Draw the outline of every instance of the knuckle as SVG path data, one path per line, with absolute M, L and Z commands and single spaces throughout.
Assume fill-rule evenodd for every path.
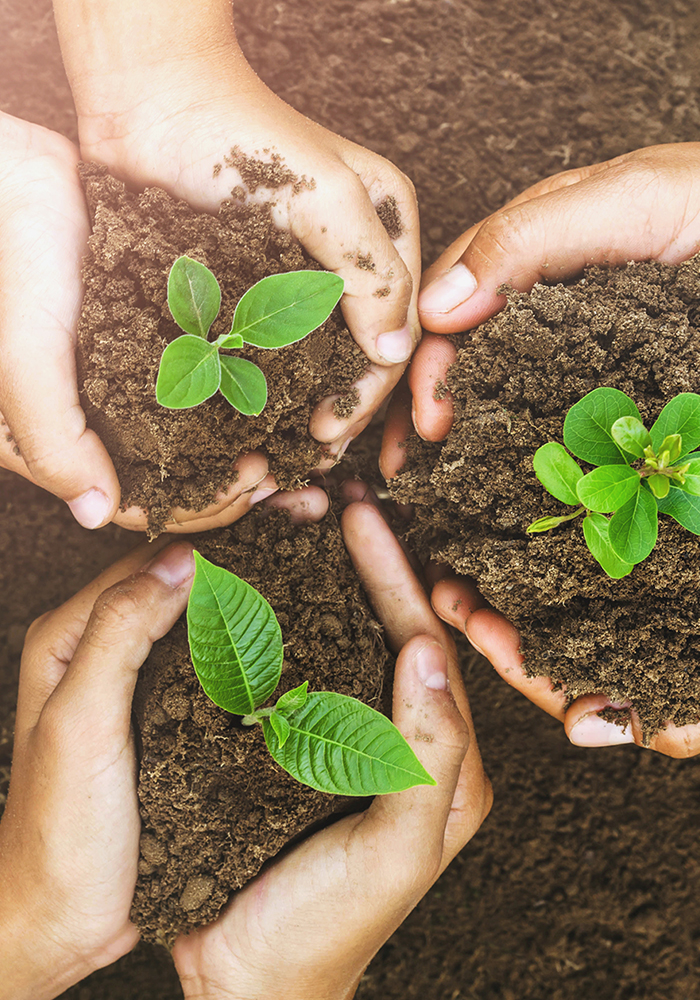
M 114 586 L 97 598 L 85 634 L 85 640 L 92 645 L 109 645 L 115 636 L 131 632 L 137 621 L 143 616 L 146 603 L 143 588 L 139 586 L 133 577 Z

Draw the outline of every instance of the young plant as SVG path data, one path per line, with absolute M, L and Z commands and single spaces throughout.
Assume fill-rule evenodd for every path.
M 644 427 L 636 405 L 624 392 L 611 388 L 599 388 L 587 394 L 569 410 L 564 423 L 563 442 L 572 454 L 596 468 L 586 475 L 562 445 L 553 441 L 539 448 L 532 459 L 536 476 L 548 492 L 565 504 L 577 507 L 570 515 L 539 518 L 526 529 L 528 533 L 543 532 L 583 515 L 583 536 L 593 556 L 611 578 L 621 579 L 650 554 L 657 541 L 659 512 L 670 516 L 692 533 L 700 535 L 700 451 L 695 451 L 700 444 L 700 395 L 682 392 L 665 406 L 649 431 Z
M 378 712 L 354 698 L 330 692 L 308 692 L 308 681 L 282 695 L 272 707 L 260 708 L 274 693 L 281 677 L 284 650 L 281 629 L 271 606 L 254 588 L 230 572 L 214 565 L 195 551 L 196 571 L 187 611 L 189 645 L 195 672 L 206 694 L 218 707 L 241 717 L 244 725 L 262 724 L 267 749 L 278 764 L 300 782 L 320 791 L 350 796 L 367 796 L 404 790 L 418 784 L 435 784 L 393 723 Z
M 259 415 L 267 403 L 267 386 L 265 376 L 258 366 L 242 357 L 219 353 L 223 350 L 237 350 L 247 344 L 266 349 L 277 349 L 302 340 L 327 319 L 343 293 L 344 281 L 339 276 L 325 271 L 302 271 L 277 274 L 264 278 L 245 292 L 235 310 L 231 330 L 212 342 L 208 340 L 209 331 L 220 310 L 221 292 L 217 279 L 206 266 L 186 256 L 182 256 L 174 262 L 169 275 L 167 292 L 169 308 L 175 321 L 185 333 L 166 347 L 162 355 L 156 385 L 157 402 L 170 409 L 181 409 L 196 406 L 220 391 L 234 408 L 246 415 Z

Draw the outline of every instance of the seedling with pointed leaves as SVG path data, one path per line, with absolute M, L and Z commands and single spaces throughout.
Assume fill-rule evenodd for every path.
M 552 441 L 539 448 L 533 458 L 535 474 L 547 491 L 563 503 L 577 507 L 570 515 L 541 517 L 527 528 L 528 533 L 544 532 L 583 515 L 583 535 L 590 551 L 610 578 L 623 578 L 652 552 L 657 540 L 659 512 L 668 515 L 694 534 L 700 534 L 700 449 L 700 398 L 700 394 L 681 393 L 665 405 L 650 431 L 645 428 L 636 405 L 624 392 L 604 386 L 589 393 L 570 409 L 564 421 L 564 445 Z M 572 455 L 597 468 L 585 474 Z

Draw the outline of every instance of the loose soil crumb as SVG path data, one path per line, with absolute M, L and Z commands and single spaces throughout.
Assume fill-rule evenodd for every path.
M 589 692 L 603 692 L 615 701 L 631 701 L 639 715 L 646 739 L 670 720 L 679 725 L 700 721 L 700 545 L 698 538 L 662 514 L 659 523 L 659 540 L 652 554 L 620 582 L 608 578 L 586 549 L 579 520 L 545 534 L 527 536 L 524 529 L 539 516 L 567 514 L 571 510 L 548 494 L 535 477 L 531 460 L 537 448 L 548 441 L 561 441 L 564 416 L 573 403 L 597 386 L 613 386 L 633 397 L 648 427 L 673 395 L 700 389 L 700 327 L 697 320 L 700 297 L 700 256 L 677 267 L 648 263 L 612 270 L 591 267 L 585 278 L 570 286 L 536 287 L 530 295 L 509 292 L 505 311 L 466 336 L 446 382 L 455 399 L 455 423 L 442 446 L 411 441 L 407 465 L 391 486 L 394 498 L 417 505 L 411 533 L 423 552 L 474 578 L 485 597 L 520 629 L 527 673 L 550 676 L 572 699 Z
M 367 359 L 351 338 L 338 307 L 323 326 L 303 340 L 276 352 L 245 346 L 243 356 L 261 366 L 268 381 L 268 402 L 260 417 L 242 417 L 219 393 L 192 410 L 169 410 L 156 404 L 155 383 L 163 348 L 183 332 L 173 321 L 166 301 L 167 277 L 175 258 L 186 253 L 212 269 L 222 288 L 222 308 L 212 328 L 212 337 L 229 330 L 237 302 L 246 289 L 268 274 L 319 267 L 288 234 L 273 227 L 269 206 L 223 203 L 217 216 L 197 212 L 155 187 L 137 195 L 92 163 L 80 168 L 94 225 L 84 269 L 85 295 L 79 329 L 78 359 L 81 394 L 89 425 L 100 435 L 114 461 L 122 489 L 122 507 L 137 506 L 149 511 L 149 530 L 156 535 L 168 520 L 171 507 L 201 510 L 237 477 L 232 465 L 238 456 L 262 447 L 280 488 L 296 489 L 324 455 L 323 447 L 311 438 L 307 429 L 312 407 L 327 395 L 345 394 L 367 368 Z
M 393 195 L 388 195 L 376 208 L 376 212 L 386 231 L 392 241 L 397 239 L 403 234 L 404 229 L 399 208 L 396 199 Z
M 349 391 L 338 399 L 333 406 L 333 412 L 335 417 L 342 420 L 350 417 L 360 401 L 360 394 L 356 388 L 352 387 Z
M 282 155 L 277 152 L 263 151 L 269 154 L 270 159 L 266 161 L 250 156 L 241 151 L 238 146 L 234 146 L 223 158 L 225 165 L 238 171 L 249 193 L 255 193 L 259 187 L 275 189 L 291 186 L 292 194 L 298 194 L 304 190 L 314 190 L 316 186 L 315 180 L 304 175 L 299 177 L 286 165 Z
M 241 727 L 233 716 L 216 707 L 202 691 L 191 665 L 184 618 L 157 644 L 139 676 L 135 704 L 140 755 L 139 793 L 142 821 L 141 860 L 132 916 L 147 940 L 171 940 L 177 932 L 214 920 L 231 893 L 258 872 L 263 863 L 304 830 L 335 813 L 358 807 L 361 801 L 319 793 L 296 782 L 276 765 L 266 749 L 261 726 Z M 272 605 L 280 622 L 285 642 L 283 674 L 277 696 L 308 679 L 312 690 L 331 690 L 357 698 L 386 711 L 393 662 L 383 642 L 381 628 L 368 607 L 332 512 L 319 524 L 296 528 L 285 512 L 252 513 L 231 528 L 195 536 L 196 547 L 205 557 L 236 572 L 260 591 Z

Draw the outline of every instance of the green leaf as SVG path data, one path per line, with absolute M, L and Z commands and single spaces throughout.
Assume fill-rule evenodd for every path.
M 645 448 L 651 445 L 651 436 L 640 420 L 632 416 L 625 416 L 616 420 L 611 427 L 611 434 L 614 441 L 621 449 L 637 458 L 643 458 Z
M 592 513 L 584 518 L 583 525 L 584 537 L 590 552 L 608 576 L 614 579 L 621 579 L 632 571 L 634 565 L 620 559 L 612 548 L 609 538 L 609 520 L 601 513 Z
M 221 384 L 221 367 L 216 346 L 193 335 L 184 335 L 171 342 L 165 349 L 162 356 L 156 383 L 156 399 L 160 405 L 173 409 L 181 409 L 196 406 L 216 393 Z
M 211 271 L 204 265 L 186 256 L 181 256 L 173 264 L 169 274 L 167 290 L 168 304 L 174 320 L 185 332 L 205 339 L 218 313 L 221 302 L 221 291 L 217 280 Z
M 603 387 L 592 391 L 571 407 L 564 422 L 564 444 L 575 455 L 585 461 L 597 466 L 622 463 L 627 460 L 612 437 L 611 429 L 616 420 L 627 415 L 641 420 L 637 406 L 624 392 L 608 387 Z
M 279 742 L 280 748 L 284 746 L 289 737 L 291 730 L 290 724 L 286 718 L 274 711 L 269 717 L 272 728 Z
M 667 475 L 660 474 L 655 474 L 648 477 L 646 481 L 653 495 L 658 499 L 665 497 L 668 493 L 670 488 L 670 481 Z
M 246 343 L 262 348 L 271 349 L 279 348 L 301 340 L 318 327 L 328 318 L 342 295 L 344 286 L 343 279 L 333 273 L 322 271 L 297 271 L 265 277 L 246 292 L 240 300 L 235 311 L 231 334 L 239 334 Z
M 578 497 L 583 505 L 591 510 L 604 513 L 617 511 L 639 491 L 641 484 L 639 473 L 625 465 L 605 465 L 582 477 L 577 486 Z
M 667 497 L 657 501 L 659 511 L 671 517 L 693 534 L 700 535 L 700 498 L 678 489 L 672 488 Z
M 275 706 L 275 712 L 288 714 L 302 707 L 306 702 L 308 695 L 308 680 L 297 687 L 287 692 L 280 697 Z
M 245 415 L 259 415 L 265 407 L 267 400 L 267 383 L 264 375 L 258 366 L 242 358 L 222 356 L 220 357 L 221 369 L 221 392 L 233 407 Z
M 283 656 L 282 634 L 275 614 L 266 600 L 255 589 L 232 573 L 213 564 L 195 551 L 195 575 L 187 610 L 188 633 L 191 656 L 196 673 L 205 692 L 216 705 L 236 715 L 249 715 L 275 692 L 281 675 Z
M 530 534 L 537 533 L 542 533 L 550 530 L 565 522 L 569 521 L 579 516 L 583 513 L 583 508 L 579 507 L 574 513 L 568 515 L 558 516 L 546 516 L 538 519 L 529 525 L 526 529 L 526 533 Z
M 653 446 L 658 453 L 661 445 L 667 435 L 680 434 L 682 438 L 682 448 L 685 453 L 692 451 L 700 445 L 700 395 L 693 393 L 681 393 L 665 405 L 650 431 Z
M 316 692 L 309 695 L 303 707 L 287 717 L 292 730 L 283 747 L 270 722 L 263 718 L 264 735 L 269 751 L 278 764 L 299 781 L 320 791 L 351 796 L 366 796 L 401 791 L 418 784 L 435 784 L 396 727 L 383 715 L 353 698 L 330 692 Z
M 644 560 L 654 548 L 658 533 L 658 513 L 657 502 L 648 489 L 640 488 L 629 501 L 614 514 L 609 523 L 609 540 L 616 554 L 625 562 L 635 564 Z
M 679 434 L 670 434 L 665 437 L 658 449 L 658 457 L 662 465 L 668 466 L 676 462 L 681 455 L 683 448 L 682 436 Z
M 549 493 L 559 500 L 566 504 L 577 505 L 579 501 L 576 490 L 576 485 L 583 475 L 582 470 L 560 443 L 550 442 L 538 448 L 533 457 L 533 464 L 535 473 L 538 479 Z
M 685 492 L 696 496 L 700 496 L 700 456 L 690 458 L 682 464 L 687 466 L 685 474 L 685 482 L 681 484 L 673 482 L 673 485 L 678 487 Z

